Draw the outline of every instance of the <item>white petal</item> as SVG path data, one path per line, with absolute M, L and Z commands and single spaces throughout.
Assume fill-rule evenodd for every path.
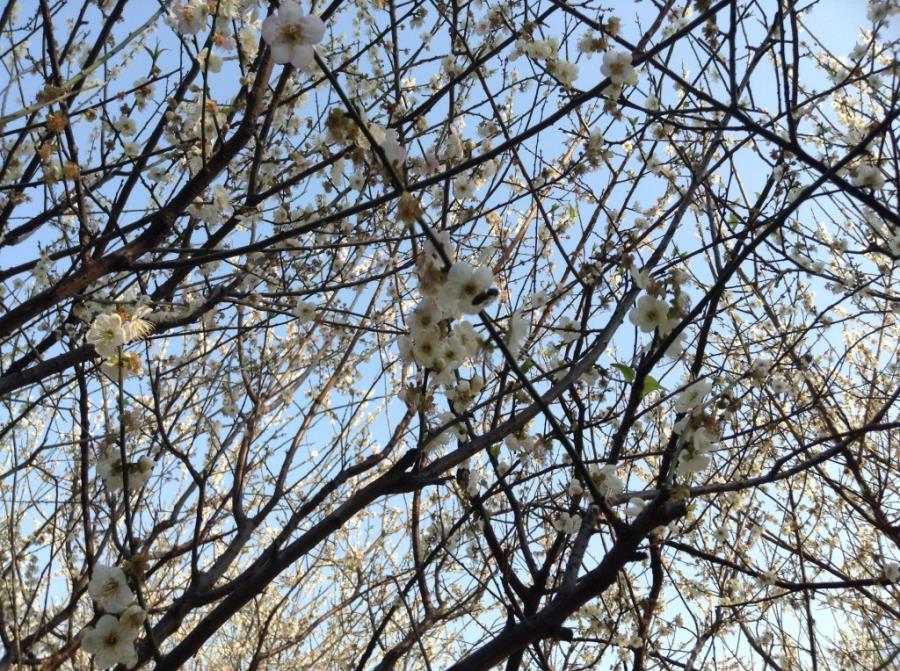
M 271 44 L 271 53 L 274 62 L 282 64 L 290 62 L 292 59 L 293 50 L 290 45 L 282 42 L 276 42 Z
M 322 41 L 325 31 L 325 24 L 320 18 L 314 15 L 310 15 L 302 18 L 300 22 L 303 37 L 305 41 L 311 44 L 316 44 Z
M 298 3 L 293 0 L 286 0 L 279 5 L 278 14 L 286 24 L 288 23 L 292 24 L 299 23 L 303 17 L 303 13 Z
M 278 41 L 278 35 L 281 23 L 279 15 L 271 15 L 263 21 L 261 33 L 265 42 L 274 48 L 274 44 Z
M 306 68 L 314 59 L 314 50 L 312 46 L 307 44 L 295 46 L 291 51 L 291 55 L 290 60 L 291 64 L 300 69 Z

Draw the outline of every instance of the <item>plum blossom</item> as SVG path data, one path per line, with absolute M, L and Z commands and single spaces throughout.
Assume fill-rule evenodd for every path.
M 266 18 L 262 25 L 262 37 L 270 47 L 274 63 L 288 63 L 298 68 L 304 68 L 314 61 L 314 45 L 322 41 L 326 27 L 319 17 L 312 15 L 304 15 L 298 3 L 291 0 L 285 0 L 275 13 Z
M 557 60 L 552 68 L 553 72 L 563 85 L 568 88 L 573 85 L 579 74 L 579 69 L 577 64 L 564 60 Z
M 527 339 L 529 331 L 529 324 L 522 315 L 521 311 L 516 311 L 511 315 L 506 338 L 508 348 L 513 356 L 519 356 L 523 342 Z
M 101 617 L 93 627 L 87 627 L 82 633 L 82 647 L 87 652 L 94 655 L 94 663 L 101 668 L 108 668 L 121 663 L 131 667 L 138 661 L 134 645 L 134 637 L 131 631 L 121 627 L 118 619 L 113 615 L 106 614 Z
M 170 13 L 175 23 L 175 27 L 178 32 L 184 35 L 191 34 L 195 34 L 201 31 L 206 25 L 208 14 L 208 8 L 206 3 L 202 0 L 191 0 L 188 2 L 175 5 Z
M 494 281 L 494 276 L 490 269 L 486 267 L 477 268 L 466 262 L 457 262 L 450 268 L 441 296 L 444 310 L 448 312 L 462 312 L 466 314 L 477 314 L 492 296 L 490 294 Z
M 123 327 L 123 320 L 119 314 L 101 314 L 96 317 L 86 336 L 87 342 L 93 345 L 98 354 L 106 358 L 111 358 L 115 356 L 119 347 L 123 345 L 128 339 L 126 331 Z
M 702 404 L 706 396 L 712 388 L 712 383 L 709 381 L 697 381 L 683 390 L 675 402 L 675 410 L 679 413 L 687 412 Z
M 132 604 L 121 613 L 118 618 L 120 628 L 124 631 L 130 632 L 133 638 L 138 637 L 146 617 L 146 613 L 140 605 L 136 604 Z
M 884 176 L 877 166 L 868 164 L 864 164 L 857 167 L 853 179 L 854 186 L 866 187 L 878 190 L 884 187 L 885 181 Z
M 92 577 L 88 586 L 88 592 L 101 608 L 110 613 L 119 613 L 126 609 L 135 599 L 134 595 L 127 583 L 126 576 L 120 568 L 100 565 L 96 565 L 93 570 Z
M 307 301 L 299 300 L 294 309 L 294 315 L 298 318 L 299 323 L 303 324 L 315 320 L 316 316 L 316 312 L 315 305 Z
M 112 444 L 104 452 L 96 467 L 97 473 L 111 490 L 115 491 L 124 488 L 124 469 L 119 448 Z M 149 456 L 142 456 L 138 462 L 128 464 L 128 487 L 129 491 L 140 489 L 148 482 L 155 463 Z
M 101 365 L 101 370 L 114 381 L 119 380 L 120 368 L 122 380 L 134 376 L 139 376 L 143 374 L 143 367 L 139 355 L 135 352 L 124 352 L 120 355 L 117 354 L 105 360 Z
M 703 471 L 710 465 L 710 458 L 704 450 L 695 448 L 683 450 L 680 454 L 676 468 L 676 473 L 682 476 L 686 476 Z
M 618 477 L 615 466 L 610 463 L 598 469 L 593 467 L 590 472 L 591 479 L 600 493 L 607 497 L 616 497 L 624 491 L 624 482 Z
M 601 72 L 605 77 L 609 77 L 612 83 L 619 86 L 637 84 L 638 78 L 637 70 L 633 67 L 631 54 L 624 51 L 610 50 L 604 53 L 603 62 L 601 66 Z
M 628 313 L 629 320 L 639 328 L 642 332 L 651 333 L 657 328 L 662 333 L 670 331 L 671 321 L 668 316 L 670 307 L 667 302 L 649 295 L 644 295 L 638 300 L 637 305 Z
M 889 241 L 888 247 L 892 254 L 900 256 L 900 232 L 893 235 Z
M 406 149 L 401 145 L 397 131 L 393 129 L 388 129 L 378 124 L 372 124 L 368 127 L 372 137 L 381 148 L 387 161 L 393 166 L 398 167 L 406 161 L 407 155 Z
M 572 534 L 577 533 L 581 525 L 582 520 L 580 515 L 576 514 L 571 515 L 563 511 L 553 522 L 554 529 L 561 533 L 568 534 Z
M 887 562 L 883 568 L 883 575 L 887 581 L 893 583 L 900 582 L 900 564 L 893 562 Z

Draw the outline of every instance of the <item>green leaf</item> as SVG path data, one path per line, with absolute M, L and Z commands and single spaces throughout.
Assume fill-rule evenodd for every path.
M 657 379 L 652 376 L 647 375 L 644 380 L 642 388 L 642 397 L 647 395 L 657 390 L 663 389 L 662 385 L 661 385 Z
M 635 377 L 635 371 L 631 368 L 623 364 L 613 363 L 612 367 L 622 372 L 626 382 L 630 383 L 634 381 Z
M 521 366 L 522 373 L 527 373 L 535 364 L 534 360 L 530 357 L 525 360 Z

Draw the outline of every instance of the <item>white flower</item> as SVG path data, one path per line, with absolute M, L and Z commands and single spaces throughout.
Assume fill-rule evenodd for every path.
M 136 464 L 130 464 L 128 473 L 129 477 L 129 490 L 138 489 L 142 487 L 148 482 L 155 464 L 154 460 L 147 456 L 142 456 Z
M 685 450 L 681 452 L 676 469 L 676 473 L 682 476 L 686 476 L 703 471 L 710 465 L 710 457 L 701 450 L 697 449 Z
M 708 381 L 699 381 L 692 384 L 682 391 L 675 403 L 675 408 L 676 412 L 681 413 L 692 410 L 702 403 L 706 396 L 712 388 L 712 383 Z
M 349 179 L 349 183 L 350 187 L 356 191 L 362 191 L 365 185 L 365 175 L 356 173 L 352 175 Z
M 441 340 L 440 333 L 437 328 L 432 329 L 422 330 L 415 335 L 412 351 L 412 356 L 417 363 L 424 368 L 442 368 L 438 361 L 441 345 Z
M 875 0 L 870 2 L 867 13 L 867 18 L 873 22 L 879 22 L 894 14 L 898 13 L 898 8 L 889 1 L 883 0 L 881 1 Z
M 773 394 L 780 395 L 786 393 L 790 390 L 790 384 L 786 378 L 782 375 L 775 375 L 770 379 L 770 384 Z
M 712 449 L 716 443 L 717 436 L 704 427 L 700 427 L 693 431 L 690 438 L 694 448 L 704 453 L 705 453 Z
M 198 61 L 201 67 L 211 73 L 220 73 L 223 63 L 222 58 L 215 54 L 210 53 L 209 49 L 205 48 L 198 53 Z
M 123 380 L 133 376 L 139 376 L 143 374 L 143 367 L 139 355 L 135 352 L 123 352 L 120 357 L 118 354 L 105 360 L 101 365 L 101 370 L 111 379 L 116 383 L 119 378 L 119 371 L 121 368 L 121 375 Z
M 667 348 L 664 353 L 665 356 L 671 359 L 676 359 L 680 357 L 683 351 L 685 342 L 687 338 L 687 334 L 686 331 L 681 331 Z
M 103 453 L 96 467 L 97 473 L 111 490 L 117 490 L 123 488 L 123 482 L 122 475 L 123 471 L 122 462 L 117 446 L 109 446 Z
M 506 339 L 506 343 L 511 353 L 514 357 L 518 356 L 521 350 L 521 346 L 528 336 L 529 330 L 529 325 L 522 315 L 520 311 L 515 311 L 510 318 Z
M 630 53 L 616 50 L 611 50 L 604 53 L 603 62 L 601 66 L 601 73 L 606 77 L 610 78 L 611 82 L 615 85 L 621 86 L 626 84 L 633 85 L 637 84 L 638 77 L 636 69 L 632 65 L 632 57 Z
M 388 129 L 384 133 L 384 138 L 380 143 L 387 159 L 392 165 L 397 166 L 401 165 L 405 161 L 407 154 L 406 149 L 402 147 L 399 141 L 399 136 L 396 130 Z
M 291 63 L 294 67 L 305 68 L 315 59 L 313 46 L 322 40 L 325 30 L 325 25 L 319 17 L 303 14 L 298 3 L 291 0 L 285 0 L 275 13 L 266 18 L 262 25 L 262 37 L 270 47 L 274 63 Z
M 455 323 L 453 333 L 458 340 L 459 344 L 464 348 L 468 356 L 474 356 L 480 351 L 484 344 L 483 339 L 469 321 L 461 320 Z
M 200 0 L 191 0 L 189 2 L 175 6 L 172 10 L 172 17 L 176 24 L 176 30 L 182 34 L 195 34 L 202 30 L 206 25 L 208 13 L 208 9 L 206 3 Z
M 88 590 L 90 595 L 102 609 L 110 613 L 118 613 L 124 610 L 133 602 L 135 597 L 127 583 L 124 572 L 120 568 L 100 565 L 96 565 L 93 570 L 92 577 L 88 586 Z
M 442 288 L 441 299 L 445 312 L 462 312 L 466 314 L 477 314 L 493 296 L 488 293 L 494 282 L 493 274 L 489 268 L 485 267 L 477 268 L 466 262 L 453 263 L 450 269 L 445 283 Z
M 143 623 L 146 618 L 146 613 L 140 605 L 134 604 L 127 608 L 120 614 L 118 619 L 120 628 L 124 631 L 130 633 L 133 639 L 140 635 Z
M 659 328 L 661 334 L 669 330 L 674 320 L 670 320 L 668 314 L 670 307 L 667 302 L 646 294 L 637 301 L 637 305 L 628 313 L 629 320 L 645 333 L 650 333 Z
M 758 577 L 758 581 L 763 585 L 767 586 L 771 586 L 775 585 L 777 578 L 773 571 L 763 571 Z
M 604 157 L 604 154 L 609 152 L 605 148 L 605 140 L 602 131 L 598 130 L 594 130 L 589 135 L 585 147 L 586 153 L 589 159 L 594 161 L 598 161 Z
M 748 374 L 751 379 L 757 382 L 763 382 L 769 376 L 773 363 L 770 358 L 763 356 L 755 359 L 749 367 Z
M 568 88 L 571 87 L 574 82 L 578 77 L 579 73 L 579 69 L 577 64 L 564 60 L 558 60 L 553 67 L 553 72 L 563 85 Z
M 465 200 L 472 197 L 476 190 L 474 182 L 466 175 L 461 175 L 454 180 L 454 196 L 459 200 Z
M 122 318 L 118 313 L 97 315 L 86 336 L 87 343 L 94 345 L 97 353 L 106 358 L 112 358 L 117 354 L 118 348 L 127 341 L 127 334 L 123 326 Z
M 592 480 L 600 493 L 607 497 L 613 497 L 621 494 L 624 489 L 624 482 L 620 479 L 616 473 L 616 468 L 613 464 L 608 464 L 599 469 L 592 468 L 590 474 Z
M 129 630 L 123 629 L 115 616 L 107 614 L 102 616 L 93 627 L 88 627 L 83 630 L 81 641 L 82 647 L 86 652 L 95 655 L 94 661 L 99 668 L 108 668 L 120 663 L 130 666 L 137 662 L 136 652 L 133 644 L 134 638 Z
M 650 286 L 651 276 L 648 269 L 639 270 L 636 265 L 631 265 L 629 269 L 630 274 L 636 286 L 645 291 Z
M 580 37 L 577 43 L 577 47 L 578 51 L 584 54 L 589 55 L 596 51 L 596 45 L 597 39 L 592 31 L 589 31 Z
M 142 147 L 141 143 L 135 142 L 123 142 L 123 151 L 125 155 L 129 157 L 134 158 L 140 155 Z
M 103 453 L 96 467 L 97 473 L 103 480 L 110 490 L 116 491 L 124 488 L 124 470 L 119 447 L 111 444 Z M 133 491 L 144 486 L 149 479 L 155 463 L 150 457 L 144 456 L 136 463 L 128 463 L 128 491 Z
M 444 317 L 443 311 L 436 301 L 430 298 L 425 298 L 416 306 L 411 315 L 409 321 L 409 326 L 411 334 L 415 337 L 417 333 L 429 330 L 435 328 Z
M 122 324 L 126 337 L 126 342 L 130 342 L 142 339 L 151 334 L 156 327 L 156 323 L 144 318 L 151 313 L 151 309 L 146 306 L 142 306 L 135 309 L 128 319 Z
M 874 165 L 864 164 L 857 167 L 853 179 L 854 186 L 867 187 L 877 190 L 883 188 L 885 181 L 884 174 Z
M 316 313 L 315 306 L 311 303 L 299 299 L 294 309 L 294 314 L 298 319 L 299 323 L 302 324 L 312 321 L 316 318 Z
M 131 118 L 124 116 L 118 119 L 114 124 L 114 128 L 122 134 L 128 136 L 135 135 L 137 131 L 135 122 Z
M 581 516 L 577 514 L 571 515 L 563 511 L 558 518 L 553 521 L 553 527 L 559 532 L 566 534 L 572 534 L 577 533 L 581 525 Z

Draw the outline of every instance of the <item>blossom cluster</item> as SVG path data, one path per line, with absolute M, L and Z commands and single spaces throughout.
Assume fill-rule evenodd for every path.
M 130 313 L 123 308 L 111 313 L 103 313 L 96 316 L 86 335 L 86 341 L 93 346 L 97 353 L 105 359 L 101 369 L 116 381 L 120 373 L 123 378 L 142 374 L 143 370 L 138 355 L 133 352 L 123 352 L 122 347 L 127 343 L 142 339 L 152 332 L 154 323 L 145 318 L 151 311 L 147 306 L 140 306 Z
M 94 661 L 99 668 L 107 668 L 120 664 L 131 666 L 137 663 L 137 655 L 134 643 L 139 634 L 146 616 L 145 611 L 135 601 L 135 596 L 122 569 L 114 566 L 95 565 L 88 590 L 96 605 L 105 612 L 93 625 L 85 628 L 81 634 L 81 643 L 84 650 L 94 655 Z
M 418 265 L 419 287 L 423 296 L 408 319 L 410 334 L 397 340 L 404 361 L 415 361 L 421 368 L 433 371 L 435 383 L 455 386 L 455 374 L 460 365 L 468 358 L 478 353 L 482 346 L 482 340 L 472 325 L 460 316 L 478 314 L 496 295 L 493 272 L 487 267 L 476 267 L 467 262 L 454 262 L 446 270 L 439 254 L 430 243 Z M 468 389 L 459 395 L 468 396 Z

